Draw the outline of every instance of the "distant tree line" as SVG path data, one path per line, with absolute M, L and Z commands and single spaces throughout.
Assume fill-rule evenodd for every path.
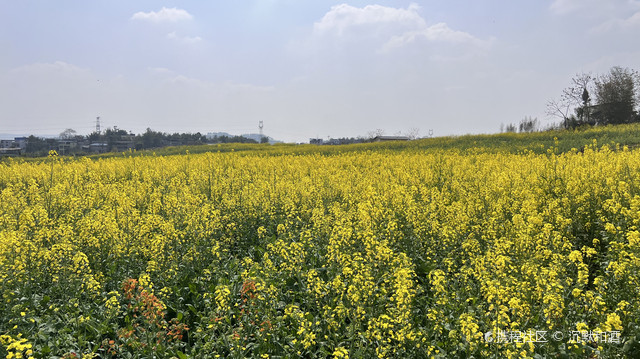
M 44 156 L 52 149 L 63 155 L 76 154 L 80 155 L 99 152 L 152 149 L 170 146 L 211 144 L 222 143 L 258 143 L 254 139 L 238 136 L 218 136 L 208 137 L 200 133 L 166 133 L 152 130 L 148 128 L 143 134 L 134 134 L 128 131 L 115 127 L 99 132 L 94 132 L 86 136 L 79 135 L 72 129 L 66 129 L 56 138 L 44 138 L 31 135 L 27 139 L 27 145 L 22 153 L 31 156 Z M 263 136 L 261 143 L 268 142 L 268 138 Z
M 539 122 L 537 118 L 525 117 L 517 126 L 514 124 L 509 124 L 505 127 L 503 123 L 501 126 L 501 132 L 518 132 L 522 133 L 535 132 L 541 130 Z
M 385 137 L 385 131 L 379 128 L 368 132 L 366 136 L 333 138 L 329 136 L 327 139 L 317 138 L 310 138 L 310 144 L 323 145 L 340 145 L 373 142 L 376 138 Z M 405 137 L 409 140 L 414 140 L 419 138 L 420 129 L 416 127 L 412 127 L 404 133 L 399 131 L 392 136 L 386 136 L 389 137 Z M 432 130 L 430 130 L 430 137 L 432 134 Z

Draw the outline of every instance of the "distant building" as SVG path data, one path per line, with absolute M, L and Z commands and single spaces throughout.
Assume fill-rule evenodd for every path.
M 15 137 L 14 140 L 19 148 L 24 151 L 27 147 L 28 138 L 26 137 Z
M 17 147 L 17 143 L 13 140 L 0 140 L 0 148 L 10 148 Z
M 58 152 L 61 154 L 67 154 L 71 149 L 75 149 L 78 145 L 77 140 L 73 139 L 63 139 L 58 141 Z
M 115 141 L 114 140 L 113 149 L 117 152 L 125 152 L 129 150 L 131 150 L 135 148 L 134 137 L 136 136 L 130 135 L 123 135 L 125 136 L 121 136 L 121 140 Z
M 321 145 L 343 145 L 360 143 L 367 142 L 364 138 L 358 138 L 350 137 L 352 138 L 345 137 L 341 138 L 329 138 L 325 140 L 321 138 L 310 138 L 310 144 Z
M 409 141 L 410 139 L 409 137 L 405 136 L 377 136 L 372 139 L 373 142 L 393 141 Z
M 0 148 L 0 156 L 17 156 L 21 154 L 21 149 L 18 147 L 12 147 L 10 148 Z
M 106 153 L 108 150 L 108 144 L 106 143 L 91 143 L 89 146 L 89 151 L 93 153 Z
M 16 156 L 20 155 L 23 151 L 18 145 L 18 143 L 14 140 L 0 140 L 0 156 Z
M 207 133 L 206 137 L 208 140 L 212 140 L 216 138 L 225 136 L 228 137 L 233 137 L 233 136 L 226 132 L 210 132 L 208 133 Z

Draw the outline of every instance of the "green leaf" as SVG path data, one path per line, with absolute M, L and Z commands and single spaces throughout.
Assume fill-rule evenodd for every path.
M 187 308 L 195 314 L 197 315 L 198 313 L 196 309 L 193 305 L 189 304 L 187 304 Z

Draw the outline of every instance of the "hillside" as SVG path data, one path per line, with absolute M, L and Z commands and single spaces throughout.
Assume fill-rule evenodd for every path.
M 236 143 L 212 145 L 170 147 L 154 150 L 140 151 L 136 153 L 126 153 L 125 156 L 148 155 L 172 155 L 183 154 L 187 151 L 192 154 L 210 152 L 243 152 L 279 155 L 284 154 L 295 154 L 314 153 L 331 154 L 355 151 L 436 151 L 440 150 L 455 151 L 478 151 L 520 153 L 526 151 L 537 153 L 544 153 L 551 148 L 555 148 L 557 152 L 567 152 L 574 149 L 579 151 L 588 146 L 598 146 L 607 145 L 614 148 L 618 145 L 632 148 L 640 145 L 640 124 L 630 124 L 628 125 L 614 125 L 574 130 L 565 130 L 525 133 L 507 133 L 480 135 L 449 136 L 421 139 L 405 142 L 386 142 L 343 145 L 277 144 L 273 145 L 265 144 L 242 144 Z M 122 156 L 114 153 L 92 156 L 93 158 Z

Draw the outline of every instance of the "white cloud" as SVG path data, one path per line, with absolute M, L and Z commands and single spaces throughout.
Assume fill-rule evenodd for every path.
M 195 88 L 200 88 L 200 89 L 213 87 L 213 84 L 202 80 L 178 74 L 164 79 L 164 82 L 174 85 L 178 84 L 188 86 Z
M 632 29 L 636 27 L 640 27 L 640 10 L 629 17 L 625 19 L 613 19 L 606 21 L 598 26 L 592 29 L 592 32 L 597 33 L 605 33 L 614 30 L 627 30 Z
M 399 24 L 405 26 L 416 27 L 425 26 L 426 24 L 423 18 L 416 11 L 420 8 L 414 4 L 410 5 L 407 9 L 387 7 L 379 5 L 368 5 L 363 8 L 359 8 L 346 4 L 340 4 L 332 7 L 324 16 L 320 21 L 314 24 L 314 31 L 317 33 L 324 33 L 331 32 L 340 35 L 346 30 L 351 27 L 366 25 Z
M 585 30 L 592 35 L 597 35 L 612 36 L 610 32 L 616 32 L 616 36 L 625 33 L 631 36 L 635 36 L 635 32 L 640 28 L 640 0 L 610 0 L 606 1 L 596 0 L 554 0 L 548 8 L 551 12 L 578 26 L 585 26 Z M 580 21 L 587 21 L 581 24 Z
M 468 33 L 451 29 L 446 23 L 439 23 L 420 30 L 410 31 L 394 36 L 384 45 L 383 50 L 386 51 L 412 43 L 419 39 L 424 39 L 428 41 L 443 42 L 454 44 L 468 44 L 483 48 L 486 48 L 490 43 L 490 41 L 485 41 L 477 38 Z
M 133 20 L 139 20 L 155 22 L 175 22 L 183 20 L 189 20 L 194 17 L 185 10 L 176 8 L 169 8 L 163 7 L 160 11 L 140 12 L 135 13 L 131 18 Z
M 168 33 L 167 36 L 168 39 L 175 40 L 190 44 L 193 44 L 201 41 L 202 39 L 201 37 L 197 36 L 192 37 L 188 36 L 180 36 L 174 31 L 175 32 Z
M 636 67 L 640 59 L 640 50 L 630 49 L 627 51 L 622 51 L 614 53 L 608 53 L 582 66 L 587 71 L 595 73 L 604 73 L 608 72 L 613 64 L 623 67 L 627 67 L 632 68 Z
M 550 8 L 554 13 L 559 14 L 564 14 L 572 12 L 579 8 L 583 5 L 584 1 L 568 0 L 554 0 L 550 6 Z
M 197 36 L 192 37 L 188 36 L 186 36 L 182 38 L 182 41 L 188 43 L 196 43 L 201 41 L 202 39 L 201 37 Z
M 620 23 L 624 26 L 635 26 L 640 25 L 640 11 L 638 11 L 630 17 L 625 20 L 624 20 Z
M 149 67 L 147 68 L 151 73 L 156 74 L 171 74 L 174 72 L 169 69 L 164 67 Z
M 347 41 L 354 40 L 362 45 L 364 39 L 375 39 L 371 44 L 376 47 L 378 52 L 388 52 L 398 48 L 422 41 L 452 45 L 459 45 L 472 46 L 480 48 L 487 48 L 493 40 L 482 40 L 466 32 L 452 29 L 445 23 L 440 23 L 428 25 L 426 20 L 419 14 L 420 7 L 413 3 L 407 8 L 396 8 L 377 5 L 370 5 L 360 8 L 345 4 L 334 6 L 324 15 L 322 19 L 314 24 L 314 33 L 318 36 L 333 36 Z
M 552 12 L 558 15 L 564 15 L 576 13 L 581 13 L 595 17 L 602 16 L 609 16 L 620 13 L 622 11 L 627 11 L 630 9 L 640 9 L 640 1 L 636 0 L 609 0 L 605 1 L 599 0 L 554 0 L 549 7 Z

